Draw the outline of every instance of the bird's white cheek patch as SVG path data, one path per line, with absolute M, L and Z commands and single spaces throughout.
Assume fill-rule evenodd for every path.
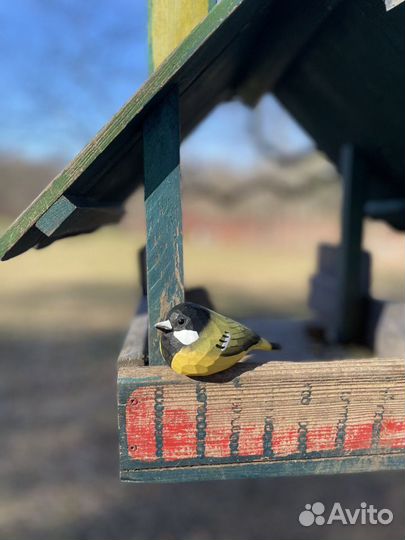
M 199 336 L 198 332 L 192 330 L 188 330 L 184 329 L 185 330 L 178 331 L 174 331 L 173 336 L 178 340 L 184 345 L 189 345 L 193 343 L 198 340 Z

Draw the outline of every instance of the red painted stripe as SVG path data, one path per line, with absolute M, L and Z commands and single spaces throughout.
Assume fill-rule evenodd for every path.
M 210 404 L 209 389 L 207 389 L 208 404 L 208 408 L 206 416 L 206 430 L 205 453 L 205 457 L 226 457 L 230 456 L 230 445 L 232 413 L 232 407 L 231 403 L 226 409 L 220 409 Z
M 263 455 L 263 449 L 264 421 L 262 425 L 242 425 L 239 437 L 238 454 L 242 456 L 248 456 Z
M 155 387 L 143 387 L 134 391 L 128 400 L 126 407 L 126 432 L 129 457 L 143 461 L 156 461 L 155 416 Z M 163 456 L 166 461 L 188 459 L 197 457 L 196 419 L 198 402 L 186 408 L 171 407 L 169 403 L 176 403 L 167 393 L 163 411 Z M 233 416 L 231 402 L 228 408 L 208 407 L 206 418 L 205 456 L 219 458 L 230 456 L 231 423 Z M 251 424 L 244 424 L 242 416 L 240 427 L 238 446 L 238 453 L 242 456 L 263 455 L 263 423 Z M 283 426 L 275 424 L 272 436 L 272 449 L 275 457 L 295 454 L 298 450 L 298 425 Z M 347 424 L 344 446 L 345 451 L 363 450 L 372 447 L 373 422 L 365 424 Z M 326 425 L 308 429 L 307 438 L 307 452 L 334 450 L 337 425 Z M 379 442 L 380 446 L 386 448 L 405 448 L 405 422 L 388 418 L 382 421 Z
M 347 425 L 344 445 L 344 449 L 350 451 L 362 449 L 367 449 L 371 447 L 372 443 L 372 439 L 373 423 L 366 424 L 361 424 Z
M 275 425 L 273 434 L 272 439 L 272 449 L 275 456 L 286 456 L 298 452 L 298 426 L 294 427 L 285 428 L 281 429 Z
M 307 434 L 307 452 L 312 452 L 332 450 L 335 448 L 335 442 L 337 430 L 337 426 L 326 425 L 322 426 L 318 426 L 315 428 L 309 428 Z
M 172 460 L 193 458 L 197 456 L 196 421 L 196 410 L 190 410 L 178 408 L 172 408 L 165 406 L 163 418 L 163 453 L 164 459 L 170 461 Z
M 381 447 L 405 448 L 405 421 L 398 421 L 391 419 L 384 419 L 381 426 L 380 438 L 379 443 Z
M 230 442 L 231 430 L 224 427 L 224 429 L 220 428 L 211 428 L 207 431 L 206 436 L 205 457 L 226 457 L 230 456 Z
M 155 419 L 155 411 L 154 407 L 155 401 L 154 397 L 155 393 L 155 388 L 151 387 L 139 388 L 132 393 L 126 405 L 126 427 L 128 454 L 132 459 L 147 461 L 156 461 Z

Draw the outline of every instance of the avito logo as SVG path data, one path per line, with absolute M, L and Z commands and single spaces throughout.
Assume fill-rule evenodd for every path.
M 365 502 L 360 503 L 360 508 L 351 509 L 342 507 L 341 503 L 335 502 L 329 514 L 325 516 L 325 505 L 321 502 L 316 502 L 312 504 L 305 504 L 305 509 L 298 516 L 299 523 L 303 526 L 307 527 L 314 524 L 319 526 L 324 525 L 329 525 L 335 523 L 340 523 L 343 525 L 367 524 L 376 525 L 387 525 L 391 523 L 393 519 L 393 514 L 391 510 L 385 508 L 381 509 L 377 509 L 373 504 L 369 505 Z

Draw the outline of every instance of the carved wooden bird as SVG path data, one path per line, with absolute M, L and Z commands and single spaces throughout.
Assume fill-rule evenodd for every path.
M 228 369 L 244 357 L 249 351 L 256 350 L 270 351 L 280 349 L 280 345 L 270 342 L 263 338 L 247 327 L 229 318 L 197 304 L 186 302 L 177 305 L 169 311 L 166 319 L 155 324 L 156 328 L 162 332 L 160 340 L 160 349 L 165 360 L 177 373 L 190 376 L 207 376 Z

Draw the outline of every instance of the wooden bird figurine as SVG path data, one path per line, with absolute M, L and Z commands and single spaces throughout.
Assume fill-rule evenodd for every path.
M 270 351 L 280 349 L 280 345 L 267 341 L 245 326 L 229 318 L 197 304 L 186 302 L 177 305 L 169 311 L 166 320 L 158 322 L 155 327 L 162 332 L 160 342 L 161 353 L 165 360 L 177 373 L 190 376 L 207 376 L 228 369 L 244 357 L 249 351 L 256 350 Z

